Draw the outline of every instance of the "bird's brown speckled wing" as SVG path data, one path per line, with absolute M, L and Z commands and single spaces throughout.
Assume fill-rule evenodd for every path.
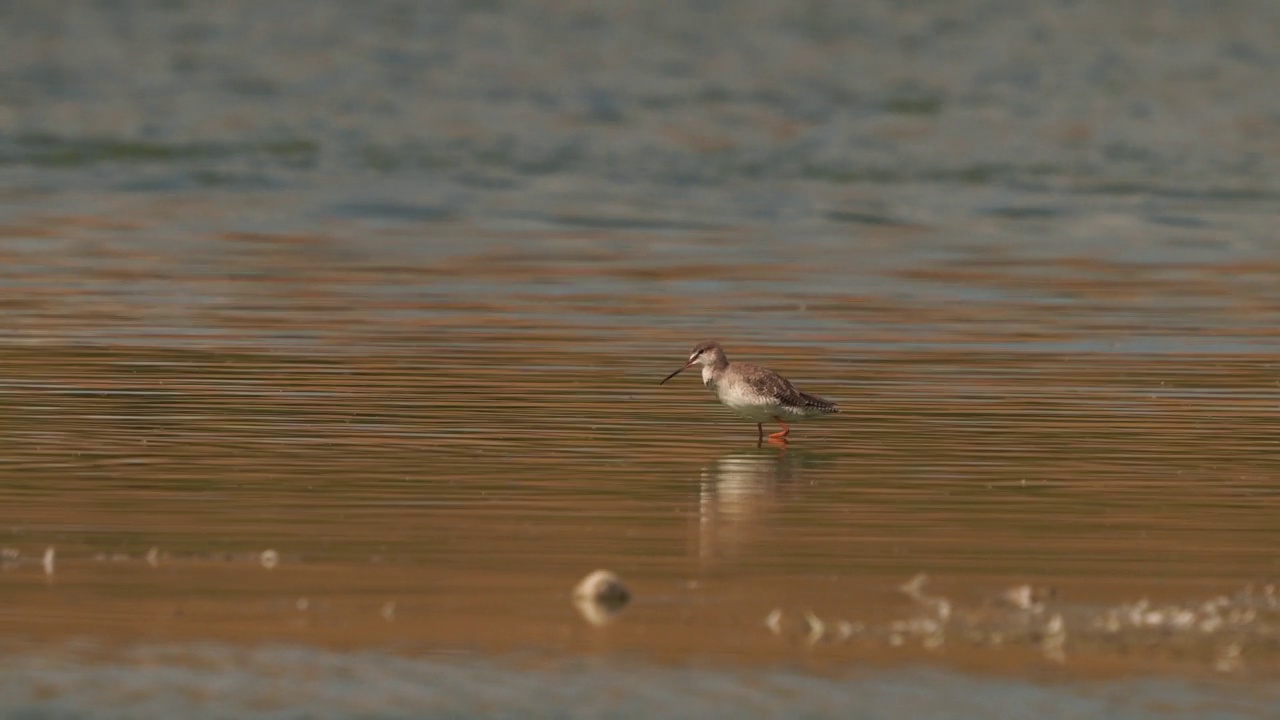
M 742 363 L 739 368 L 743 381 L 759 394 L 776 398 L 785 406 L 818 410 L 826 412 L 838 412 L 836 404 L 820 397 L 801 391 L 787 379 L 768 369 L 759 366 Z

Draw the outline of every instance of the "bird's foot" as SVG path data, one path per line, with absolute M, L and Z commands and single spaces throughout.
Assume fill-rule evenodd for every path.
M 784 439 L 789 435 L 790 429 L 788 425 L 776 416 L 773 419 L 781 426 L 782 430 L 769 435 L 769 438 L 774 439 Z

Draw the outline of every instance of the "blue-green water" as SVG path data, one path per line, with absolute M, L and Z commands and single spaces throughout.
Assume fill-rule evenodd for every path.
M 1100 683 L 1029 684 L 936 670 L 856 671 L 820 676 L 781 668 L 746 672 L 665 667 L 587 660 L 540 664 L 527 659 L 495 662 L 466 657 L 401 657 L 370 652 L 336 654 L 289 646 L 267 646 L 246 650 L 208 645 L 182 648 L 143 646 L 118 661 L 81 662 L 59 657 L 17 655 L 1 662 L 0 694 L 8 717 L 27 719 L 173 717 L 197 719 L 243 717 L 334 719 L 343 718 L 842 718 L 874 720 L 907 717 L 925 720 L 1025 718 L 1032 714 L 1043 717 L 1224 720 L 1272 718 L 1280 707 L 1275 690 L 1147 679 Z

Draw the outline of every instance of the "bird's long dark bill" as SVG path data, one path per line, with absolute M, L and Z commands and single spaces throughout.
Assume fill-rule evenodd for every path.
M 679 369 L 675 371 L 662 380 L 659 384 L 663 384 L 683 371 L 688 368 L 693 364 L 689 363 Z

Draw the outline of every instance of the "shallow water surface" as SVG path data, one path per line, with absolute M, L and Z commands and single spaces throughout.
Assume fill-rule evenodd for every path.
M 1008 356 L 982 352 L 866 352 L 852 362 L 817 347 L 772 355 L 847 406 L 842 415 L 796 426 L 791 445 L 756 447 L 754 428 L 719 409 L 694 378 L 658 387 L 669 358 L 625 356 L 525 338 L 466 349 L 294 356 L 136 348 L 14 349 L 4 355 L 6 395 L 15 424 L 7 443 L 9 528 L 5 624 L 36 646 L 84 637 L 110 640 L 300 642 L 332 648 L 392 647 L 411 652 L 634 654 L 661 662 L 784 663 L 956 664 L 1020 676 L 1034 669 L 1081 679 L 1162 672 L 1271 676 L 1280 669 L 1280 595 L 1275 588 L 1275 461 L 1267 406 L 1253 396 L 1273 364 L 1253 357 Z M 600 629 L 567 601 L 572 583 L 597 566 L 618 571 L 632 586 L 635 602 Z M 1004 596 L 1025 583 L 1040 598 L 1020 605 Z M 899 587 L 918 573 L 928 574 L 917 592 Z M 56 548 L 52 572 L 41 562 L 45 546 Z
M 1280 411 L 1277 96 L 1276 7 L 1262 2 L 1133 13 L 1102 3 L 683 4 L 651 16 L 628 3 L 317 3 L 8 4 L 0 13 L 0 528 L 0 714 L 39 717 L 406 716 L 541 713 L 549 716 L 1274 717 L 1280 665 Z M 708 337 L 842 405 L 841 415 L 795 425 L 790 445 L 757 447 L 755 428 L 721 409 L 692 373 L 656 384 Z M 597 567 L 620 573 L 634 599 L 616 615 L 569 602 L 573 584 Z

